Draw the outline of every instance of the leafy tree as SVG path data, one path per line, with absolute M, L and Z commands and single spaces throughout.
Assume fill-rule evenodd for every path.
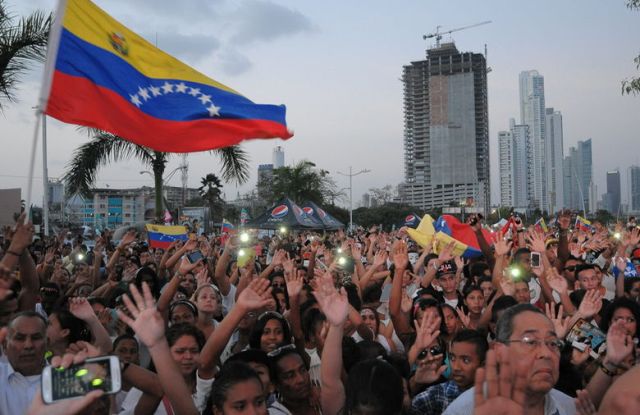
M 210 173 L 201 179 L 201 185 L 198 189 L 201 197 L 208 204 L 210 215 L 210 219 L 214 219 L 219 214 L 221 214 L 224 207 L 224 202 L 221 196 L 222 192 L 221 190 L 223 186 L 219 178 L 214 174 Z
M 41 11 L 37 11 L 26 17 L 22 17 L 16 22 L 15 17 L 7 11 L 4 0 L 0 0 L 0 110 L 3 110 L 2 99 L 14 102 L 15 96 L 14 92 L 19 79 L 27 70 L 31 61 L 43 61 L 45 57 L 49 31 L 52 20 L 52 14 L 47 15 Z
M 78 194 L 88 197 L 95 182 L 98 169 L 113 162 L 136 158 L 152 170 L 154 178 L 155 192 L 155 216 L 158 223 L 162 223 L 163 211 L 163 202 L 162 198 L 163 176 L 168 160 L 172 153 L 159 152 L 149 148 L 135 144 L 111 133 L 93 129 L 89 129 L 89 134 L 94 137 L 88 142 L 83 144 L 75 150 L 69 163 L 64 178 L 65 186 L 69 196 Z M 221 161 L 222 178 L 226 181 L 246 182 L 249 176 L 248 158 L 246 152 L 238 146 L 217 149 L 212 151 Z
M 329 176 L 329 172 L 321 169 L 317 169 L 315 164 L 307 160 L 303 160 L 293 166 L 287 166 L 273 170 L 272 191 L 268 200 L 272 203 L 281 198 L 285 197 L 289 197 L 297 203 L 301 203 L 307 200 L 323 205 L 329 192 L 335 190 L 335 184 Z
M 623 94 L 640 94 L 640 77 L 634 77 L 622 81 L 622 90 Z M 640 10 L 640 0 L 627 0 L 627 8 L 634 10 Z M 639 55 L 633 59 L 636 66 L 636 69 L 640 70 L 640 55 Z
M 392 201 L 394 194 L 393 187 L 389 184 L 388 184 L 381 188 L 370 188 L 369 191 L 372 197 L 377 201 L 379 205 L 384 205 Z

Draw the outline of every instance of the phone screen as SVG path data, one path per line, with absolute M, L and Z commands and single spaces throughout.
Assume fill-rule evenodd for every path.
M 204 258 L 202 252 L 198 250 L 187 255 L 187 260 L 188 258 L 189 262 L 193 264 L 199 260 Z
M 531 267 L 535 268 L 540 267 L 540 254 L 536 252 L 532 252 L 531 255 Z
M 52 390 L 51 396 L 53 401 L 77 397 L 82 396 L 93 390 L 102 390 L 108 393 L 113 391 L 112 380 L 109 357 L 97 360 L 89 360 L 83 364 L 79 365 L 74 365 L 66 369 L 59 370 L 55 368 L 51 367 L 51 382 Z

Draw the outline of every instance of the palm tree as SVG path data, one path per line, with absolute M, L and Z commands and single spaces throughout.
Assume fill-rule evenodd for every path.
M 329 172 L 321 169 L 317 169 L 314 163 L 307 160 L 303 160 L 293 166 L 287 166 L 273 170 L 273 179 L 271 183 L 271 202 L 283 197 L 289 197 L 297 203 L 301 203 L 307 200 L 309 200 L 321 205 L 325 202 L 325 199 L 331 191 L 335 189 L 335 184 L 329 176 Z
M 210 211 L 210 219 L 214 218 L 215 214 L 222 210 L 223 205 L 222 194 L 221 190 L 223 186 L 219 178 L 214 174 L 210 173 L 201 179 L 201 187 L 198 188 L 201 198 L 208 203 Z
M 18 22 L 14 22 L 14 16 L 8 13 L 3 0 L 0 0 L 0 110 L 3 110 L 2 99 L 14 102 L 15 98 L 14 92 L 20 76 L 29 68 L 29 64 L 31 60 L 44 61 L 49 30 L 52 20 L 52 14 L 47 15 L 43 12 L 37 11 L 26 17 L 21 18 Z
M 156 221 L 161 222 L 163 210 L 162 191 L 163 181 L 162 177 L 168 160 L 172 153 L 159 152 L 149 148 L 135 144 L 111 133 L 93 129 L 88 129 L 92 139 L 75 150 L 64 177 L 66 191 L 69 196 L 77 194 L 89 196 L 99 168 L 113 162 L 134 158 L 140 161 L 151 169 L 154 176 L 155 198 L 155 213 Z M 220 158 L 222 177 L 225 181 L 234 181 L 240 184 L 246 182 L 249 176 L 247 153 L 238 146 L 232 146 L 211 151 Z

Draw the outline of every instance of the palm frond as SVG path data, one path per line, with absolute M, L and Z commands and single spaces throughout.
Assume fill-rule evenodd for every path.
M 223 179 L 228 182 L 230 181 L 234 181 L 238 184 L 244 184 L 249 178 L 249 160 L 247 152 L 239 146 L 232 146 L 213 150 L 213 152 L 221 159 L 222 163 L 221 171 Z
M 97 172 L 99 168 L 112 162 L 133 158 L 137 159 L 150 166 L 154 163 L 154 156 L 148 149 L 125 140 L 115 135 L 105 132 L 99 131 L 92 140 L 82 145 L 75 150 L 72 156 L 72 159 L 67 166 L 67 170 L 63 178 L 68 195 L 80 194 L 86 196 L 90 193 L 90 190 L 95 181 Z
M 14 90 L 19 78 L 30 66 L 29 61 L 43 61 L 46 55 L 46 47 L 48 40 L 48 35 L 53 18 L 52 14 L 46 14 L 41 11 L 37 11 L 26 17 L 21 18 L 17 24 L 13 25 L 13 17 L 7 13 L 4 5 L 0 3 L 0 97 L 11 101 L 15 100 Z M 2 106 L 0 101 L 0 110 Z

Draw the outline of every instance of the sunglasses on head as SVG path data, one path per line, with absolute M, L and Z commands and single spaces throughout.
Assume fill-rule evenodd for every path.
M 419 360 L 425 359 L 429 353 L 432 356 L 437 356 L 443 354 L 443 350 L 441 346 L 437 345 L 433 346 L 434 347 L 423 349 L 425 350 L 421 351 L 417 358 Z
M 565 267 L 564 270 L 573 272 L 574 270 L 575 272 L 576 266 L 567 266 L 569 267 Z
M 272 351 L 267 353 L 268 358 L 273 358 L 278 356 L 287 351 L 296 349 L 296 346 L 292 344 L 289 344 L 282 346 Z

